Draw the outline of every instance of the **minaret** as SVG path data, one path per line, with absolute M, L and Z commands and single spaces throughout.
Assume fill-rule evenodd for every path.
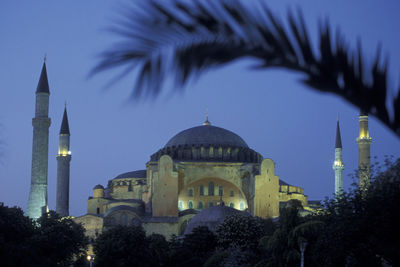
M 70 149 L 70 133 L 67 112 L 66 107 L 65 107 L 61 126 L 59 136 L 59 146 L 57 158 L 57 187 L 56 208 L 56 212 L 63 217 L 68 216 L 69 214 L 69 191 L 70 169 L 71 154 Z
M 370 182 L 370 146 L 372 142 L 372 138 L 369 136 L 368 121 L 368 115 L 366 112 L 360 111 L 359 121 L 360 125 L 359 138 L 358 136 L 357 141 L 359 152 L 359 190 L 364 191 L 368 189 Z
M 33 219 L 37 219 L 44 213 L 48 211 L 47 183 L 48 177 L 48 155 L 49 129 L 51 122 L 50 118 L 48 117 L 49 103 L 49 94 L 50 96 L 45 59 L 43 65 L 39 82 L 37 87 L 36 94 L 35 117 L 32 119 L 33 131 L 32 160 L 31 181 L 29 198 L 27 210 L 26 212 L 27 216 Z
M 338 196 L 343 193 L 343 173 L 344 165 L 342 161 L 342 148 L 341 135 L 340 133 L 339 118 L 337 122 L 336 132 L 335 153 L 335 159 L 333 165 L 333 169 L 335 173 L 335 195 Z

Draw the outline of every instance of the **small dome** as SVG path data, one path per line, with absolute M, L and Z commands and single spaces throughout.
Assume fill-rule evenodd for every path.
M 93 189 L 94 190 L 99 189 L 103 189 L 105 188 L 101 185 L 100 184 L 96 185 Z
M 165 147 L 182 146 L 189 145 L 187 146 L 200 145 L 213 145 L 234 147 L 243 148 L 248 148 L 248 146 L 242 138 L 236 134 L 228 130 L 218 127 L 206 124 L 206 125 L 199 126 L 187 129 L 177 134 L 168 141 Z
M 201 226 L 207 226 L 211 232 L 215 232 L 216 228 L 228 217 L 234 214 L 242 213 L 243 214 L 248 214 L 243 212 L 227 206 L 222 205 L 213 206 L 205 209 L 192 218 L 192 219 L 187 226 L 185 230 L 184 234 L 190 234 L 194 228 Z

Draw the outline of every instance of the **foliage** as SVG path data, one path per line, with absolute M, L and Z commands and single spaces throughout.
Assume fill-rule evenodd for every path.
M 215 234 L 208 229 L 208 228 L 204 226 L 200 226 L 193 229 L 191 233 L 186 235 L 181 239 L 175 238 L 171 240 L 171 251 L 170 266 L 202 266 L 209 257 L 214 253 L 217 243 Z
M 43 265 L 53 266 L 58 264 L 67 265 L 72 262 L 73 257 L 85 254 L 88 241 L 84 234 L 85 230 L 80 224 L 73 222 L 71 218 L 61 218 L 55 211 L 50 211 L 50 212 L 41 216 L 37 222 L 39 226 L 33 238 L 33 242 L 38 245 L 36 255 L 39 261 L 45 261 L 46 263 L 42 262 Z
M 250 8 L 241 1 L 222 0 L 218 1 L 208 1 L 196 0 L 184 2 L 179 0 L 159 1 L 141 1 L 139 6 L 124 9 L 123 18 L 112 29 L 124 39 L 103 54 L 103 58 L 93 71 L 93 73 L 112 67 L 126 66 L 123 76 L 135 68 L 139 68 L 139 75 L 134 91 L 135 97 L 152 96 L 158 95 L 165 80 L 173 73 L 176 78 L 177 88 L 185 85 L 190 78 L 207 70 L 225 65 L 246 57 L 256 59 L 256 68 L 281 68 L 302 73 L 305 77 L 302 82 L 311 88 L 324 92 L 330 92 L 338 95 L 362 110 L 375 116 L 400 137 L 400 89 L 396 94 L 387 87 L 388 65 L 387 60 L 382 62 L 379 47 L 373 64 L 369 66 L 363 56 L 360 41 L 356 50 L 352 51 L 347 45 L 339 30 L 332 36 L 332 30 L 328 22 L 321 23 L 319 33 L 319 46 L 312 45 L 300 8 L 295 16 L 289 9 L 287 20 L 289 27 L 285 26 L 266 5 L 264 1 L 257 1 L 257 5 Z
M 247 250 L 243 251 L 243 248 L 241 248 L 236 246 L 232 246 L 225 250 L 227 253 L 220 264 L 220 266 L 227 267 L 248 267 L 253 266 L 255 262 L 256 264 L 257 255 L 253 252 L 251 250 Z
M 204 226 L 200 226 L 195 228 L 194 228 L 190 234 L 185 235 L 183 242 L 183 246 L 191 251 L 196 255 L 203 256 L 204 256 L 214 251 L 217 245 L 216 237 L 214 233 L 209 230 L 208 227 Z
M 119 225 L 106 231 L 99 235 L 94 244 L 94 252 L 96 256 L 96 266 L 143 266 L 147 265 L 149 257 L 147 247 L 148 241 L 142 227 L 134 226 L 123 226 Z
M 218 250 L 220 251 L 216 251 L 211 257 L 210 256 L 204 264 L 203 267 L 212 267 L 221 266 L 221 265 L 226 257 L 228 256 L 228 252 Z
M 233 214 L 225 219 L 223 223 L 219 225 L 216 231 L 218 245 L 225 249 L 229 248 L 234 246 L 243 250 L 249 250 L 256 249 L 258 245 L 258 241 L 264 234 L 264 229 L 262 224 L 259 219 L 256 218 L 249 215 L 241 214 Z
M 21 266 L 26 265 L 30 262 L 28 259 L 31 254 L 31 245 L 30 238 L 34 235 L 35 227 L 31 219 L 23 215 L 23 211 L 19 208 L 15 207 L 11 208 L 1 205 L 0 206 L 0 250 L 1 266 Z M 21 255 L 27 255 L 22 258 Z
M 87 239 L 84 235 L 84 230 L 82 226 L 75 223 L 69 218 L 61 218 L 53 211 L 44 215 L 35 222 L 23 215 L 23 211 L 19 208 L 12 208 L 0 206 L 0 257 L 2 266 L 47 266 L 68 265 L 72 264 L 74 257 L 78 257 L 86 251 Z
M 280 210 L 280 214 L 278 226 L 272 235 L 261 238 L 259 242 L 260 249 L 263 251 L 264 259 L 257 266 L 297 266 L 300 259 L 300 254 L 298 250 L 298 246 L 299 236 L 293 234 L 294 229 L 300 226 L 303 220 L 299 215 L 299 211 L 302 207 L 300 201 L 292 201 L 284 208 Z
M 145 239 L 147 239 L 148 248 L 149 262 L 149 266 L 167 266 L 169 258 L 170 247 L 168 242 L 163 235 L 153 233 Z
M 343 195 L 340 199 L 328 201 L 325 205 L 325 213 L 319 216 L 319 220 L 323 221 L 325 226 L 315 246 L 315 251 L 319 252 L 318 254 L 312 253 L 315 257 L 315 261 L 320 263 L 325 266 L 333 266 L 344 265 L 350 262 L 356 266 L 381 266 L 383 261 L 393 266 L 400 265 L 398 254 L 400 250 L 398 224 L 400 217 L 397 211 L 400 204 L 400 159 L 395 164 L 375 178 L 366 195 L 361 194 L 358 189 Z

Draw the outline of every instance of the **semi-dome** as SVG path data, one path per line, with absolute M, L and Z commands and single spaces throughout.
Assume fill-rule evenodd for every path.
M 184 130 L 180 132 L 170 139 L 164 147 L 182 146 L 189 145 L 187 146 L 200 145 L 213 145 L 228 146 L 242 148 L 248 148 L 248 146 L 242 138 L 236 134 L 228 130 L 218 127 L 210 125 L 203 125 Z
M 119 175 L 112 179 L 132 178 L 146 178 L 146 170 L 135 170 L 137 171 L 126 172 Z
M 169 155 L 173 160 L 190 161 L 232 162 L 260 163 L 262 160 L 262 156 L 253 150 L 249 148 L 245 141 L 238 135 L 226 129 L 211 125 L 207 118 L 205 123 L 201 126 L 193 127 L 182 131 L 177 134 L 168 141 L 165 146 L 151 156 L 151 161 L 157 161 L 163 155 Z
M 193 217 L 187 226 L 185 230 L 184 234 L 190 234 L 194 228 L 201 226 L 207 226 L 210 231 L 215 232 L 216 228 L 228 217 L 234 214 L 242 213 L 243 214 L 249 214 L 224 205 L 216 205 L 218 206 L 213 206 L 205 209 Z

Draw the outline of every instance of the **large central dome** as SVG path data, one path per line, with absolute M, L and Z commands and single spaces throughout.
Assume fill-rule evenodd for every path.
M 248 146 L 242 138 L 236 134 L 228 130 L 218 127 L 210 125 L 203 125 L 184 130 L 177 134 L 168 141 L 165 147 L 182 146 L 189 145 L 187 146 L 200 145 L 214 145 L 234 147 L 243 148 L 248 148 Z
M 249 148 L 245 141 L 238 135 L 228 130 L 211 125 L 208 119 L 201 126 L 193 127 L 180 132 L 170 139 L 164 147 L 150 157 L 152 161 L 157 161 L 163 155 L 169 155 L 173 160 L 188 161 L 236 162 L 245 162 L 260 163 L 262 159 L 262 156 L 253 150 Z

